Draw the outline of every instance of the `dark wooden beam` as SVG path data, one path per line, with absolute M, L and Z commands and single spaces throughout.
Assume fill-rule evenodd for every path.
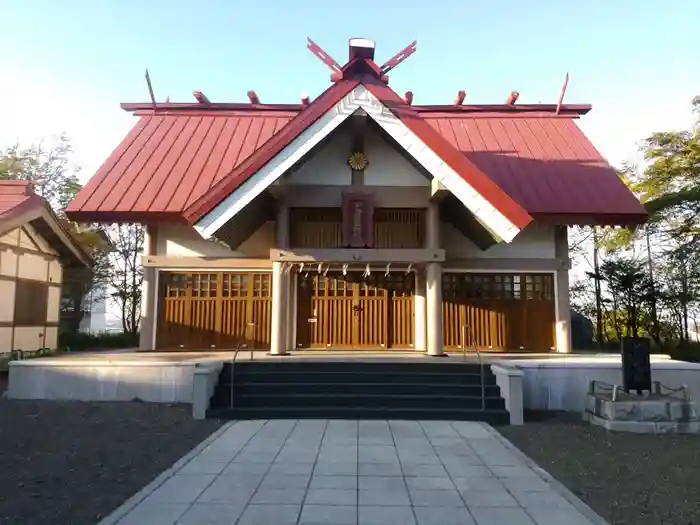
M 360 109 L 351 116 L 351 128 L 352 140 L 349 154 L 354 153 L 364 153 L 365 140 L 364 139 L 368 120 L 368 116 L 364 110 Z M 364 186 L 364 170 L 358 170 L 352 169 L 351 182 L 352 186 Z
M 236 250 L 239 246 L 253 235 L 265 222 L 274 220 L 275 201 L 271 195 L 266 190 L 251 202 L 216 232 L 215 237 L 228 245 L 232 250 Z
M 201 104 L 209 104 L 211 103 L 207 96 L 202 93 L 202 92 L 197 90 L 193 92 L 193 95 L 197 102 Z
M 450 224 L 464 236 L 470 240 L 479 248 L 484 251 L 499 242 L 487 228 L 483 226 L 473 214 L 453 195 L 448 195 L 442 201 L 440 205 L 440 210 L 441 220 Z

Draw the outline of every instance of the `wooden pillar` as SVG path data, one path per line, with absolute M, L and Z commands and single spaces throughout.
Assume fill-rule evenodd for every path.
M 426 268 L 426 349 L 428 354 L 434 356 L 444 356 L 442 332 L 442 263 L 427 263 Z M 440 245 L 440 230 L 439 203 L 430 201 L 426 216 L 426 248 L 437 249 Z
M 414 349 L 418 351 L 426 351 L 426 276 L 424 271 L 420 270 L 415 273 L 414 311 Z
M 282 355 L 286 353 L 285 318 L 285 305 L 284 300 L 285 296 L 284 289 L 284 276 L 282 272 L 282 263 L 276 260 L 272 265 L 273 269 L 272 274 L 272 295 L 271 328 L 271 340 L 270 353 L 276 355 Z
M 570 353 L 572 349 L 571 336 L 571 319 L 569 293 L 569 274 L 568 269 L 560 269 L 555 272 L 555 345 L 557 353 Z M 568 259 L 568 239 L 566 226 L 557 226 L 555 229 L 555 257 L 558 259 Z
M 440 226 L 439 207 L 439 203 L 434 201 L 430 201 L 427 209 L 426 218 L 426 248 L 431 249 L 438 249 L 440 246 Z
M 154 336 L 157 330 L 156 305 L 158 299 L 156 278 L 157 270 L 152 267 L 145 267 L 143 271 L 142 290 L 141 315 L 139 329 L 139 350 L 155 350 L 154 340 Z M 157 232 L 155 226 L 146 226 L 146 230 L 144 240 L 144 255 L 157 255 Z
M 288 350 L 293 350 L 296 346 L 297 300 L 297 284 L 296 274 L 289 273 L 285 276 L 288 282 L 287 283 L 287 288 L 288 292 L 287 296 L 286 339 L 286 346 Z
M 272 289 L 272 299 L 271 344 L 270 353 L 278 355 L 286 354 L 288 349 L 288 342 L 287 329 L 289 322 L 289 274 L 285 273 L 281 262 L 273 262 Z M 276 226 L 276 242 L 277 248 L 289 248 L 289 208 L 283 204 L 277 209 Z
M 426 340 L 427 354 L 435 356 L 444 356 L 442 334 L 442 269 L 440 263 L 428 263 L 426 269 Z

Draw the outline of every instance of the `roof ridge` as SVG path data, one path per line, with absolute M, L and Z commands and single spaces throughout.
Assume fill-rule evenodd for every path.
M 152 115 L 178 115 L 190 112 L 199 114 L 206 113 L 223 113 L 230 112 L 234 115 L 240 113 L 298 113 L 309 107 L 303 104 L 260 104 L 225 102 L 219 103 L 158 103 L 155 107 L 150 103 L 123 103 L 119 106 L 124 110 L 139 115 L 147 114 Z M 498 104 L 465 104 L 461 105 L 447 104 L 426 104 L 424 105 L 409 105 L 413 110 L 420 114 L 433 113 L 449 113 L 459 117 L 465 114 L 494 113 L 500 113 L 510 115 L 518 115 L 530 113 L 550 114 L 556 116 L 574 117 L 587 114 L 593 107 L 588 104 L 570 104 L 562 105 L 557 115 L 557 104 L 518 104 L 514 105 Z

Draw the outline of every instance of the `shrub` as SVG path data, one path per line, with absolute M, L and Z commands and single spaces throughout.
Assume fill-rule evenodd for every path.
M 90 351 L 116 349 L 126 349 L 138 346 L 139 338 L 138 333 L 136 334 L 121 332 L 106 332 L 95 334 L 88 334 L 87 333 L 62 333 L 59 337 L 59 348 L 71 351 Z

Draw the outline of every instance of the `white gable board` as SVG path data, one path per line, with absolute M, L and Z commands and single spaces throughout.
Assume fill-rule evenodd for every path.
M 447 188 L 478 218 L 492 231 L 508 243 L 521 231 L 440 158 L 364 86 L 359 85 L 324 115 L 297 137 L 275 157 L 197 223 L 195 228 L 203 237 L 208 238 L 277 180 L 298 161 L 356 111 L 361 108 L 422 166 Z

